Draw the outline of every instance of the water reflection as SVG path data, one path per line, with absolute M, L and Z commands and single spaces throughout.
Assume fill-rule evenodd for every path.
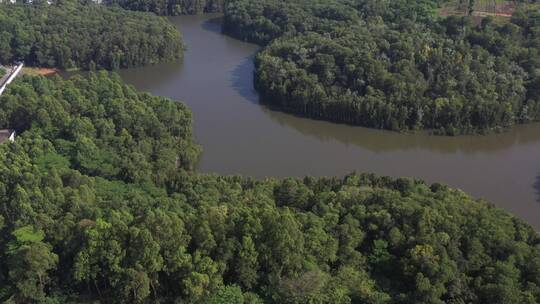
M 537 177 L 536 175 L 535 183 L 534 181 L 533 188 L 535 189 L 536 195 L 536 202 L 540 203 L 540 173 Z
M 210 17 L 201 23 L 201 28 L 204 30 L 216 33 L 220 33 L 221 35 L 222 29 L 221 31 L 221 26 L 223 18 L 224 17 L 216 15 Z
M 242 60 L 242 62 L 231 71 L 231 87 L 240 95 L 247 100 L 255 104 L 259 105 L 259 97 L 256 91 L 253 86 L 253 75 L 254 64 L 253 66 L 254 55 L 246 58 Z M 272 113 L 265 110 L 271 117 Z
M 540 123 L 535 123 L 517 126 L 503 133 L 497 133 L 486 135 L 475 135 L 450 137 L 429 135 L 424 133 L 404 134 L 392 131 L 378 130 L 329 122 L 308 120 L 264 107 L 263 111 L 281 125 L 293 128 L 306 136 L 310 136 L 322 141 L 332 141 L 336 140 L 347 145 L 356 145 L 374 152 L 384 152 L 421 149 L 441 153 L 464 153 L 468 154 L 482 152 L 492 153 L 516 145 L 521 145 L 540 142 Z

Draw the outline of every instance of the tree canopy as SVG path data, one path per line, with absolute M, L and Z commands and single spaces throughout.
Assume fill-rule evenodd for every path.
M 224 0 L 105 0 L 104 3 L 111 5 L 117 5 L 125 9 L 137 11 L 153 12 L 158 15 L 167 15 L 171 16 L 207 13 L 217 13 L 223 11 L 224 4 Z
M 231 0 L 227 6 L 223 30 L 231 35 L 267 46 L 257 55 L 255 86 L 261 94 L 262 101 L 290 112 L 316 118 L 377 128 L 405 131 L 428 129 L 443 134 L 459 134 L 491 131 L 540 119 L 540 13 L 536 6 L 522 6 L 508 21 L 486 17 L 477 25 L 470 16 L 456 16 L 440 17 L 437 13 L 438 1 L 404 1 L 348 0 L 317 1 L 297 0 L 284 2 L 277 0 Z
M 0 4 L 0 63 L 10 63 L 18 60 L 23 61 L 28 65 L 44 67 L 55 67 L 63 69 L 79 68 L 86 69 L 114 69 L 138 66 L 182 58 L 183 47 L 179 31 L 168 21 L 148 13 L 129 12 L 122 9 L 90 4 L 84 5 L 67 1 L 52 5 Z
M 191 169 L 200 150 L 192 141 L 190 112 L 183 104 L 138 92 L 122 83 L 117 76 L 101 73 L 67 80 L 27 76 L 13 83 L 0 98 L 0 128 L 15 128 L 20 135 L 15 142 L 0 145 L 0 298 L 8 303 L 83 303 L 98 300 L 107 303 L 284 303 L 534 303 L 540 302 L 540 235 L 529 226 L 500 209 L 440 184 L 429 185 L 419 180 L 380 177 L 369 174 L 351 174 L 342 178 L 296 178 L 256 180 L 237 176 L 226 177 L 200 174 Z

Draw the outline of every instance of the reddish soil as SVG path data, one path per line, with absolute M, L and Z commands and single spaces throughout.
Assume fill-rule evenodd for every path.
M 58 70 L 51 68 L 34 68 L 33 67 L 32 72 L 36 74 L 36 75 L 47 76 L 54 74 L 58 72 Z
M 510 17 L 512 16 L 516 9 L 516 4 L 507 2 L 508 3 L 501 3 L 496 5 L 496 14 L 497 16 Z

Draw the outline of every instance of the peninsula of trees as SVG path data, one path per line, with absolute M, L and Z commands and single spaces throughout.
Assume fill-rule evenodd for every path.
M 537 6 L 521 5 L 511 18 L 485 18 L 477 25 L 470 16 L 438 16 L 437 11 L 438 4 L 446 1 L 310 0 L 229 0 L 225 14 L 224 30 L 231 35 L 267 46 L 257 55 L 255 85 L 261 95 L 262 101 L 290 112 L 315 118 L 371 127 L 402 131 L 429 129 L 441 134 L 455 134 L 484 132 L 540 119 L 540 11 Z
M 101 73 L 67 80 L 25 76 L 11 85 L 0 99 L 0 128 L 14 128 L 19 134 L 16 142 L 0 145 L 0 298 L 3 303 L 127 303 L 291 303 L 345 304 L 438 303 L 517 303 L 531 304 L 540 302 L 540 236 L 528 225 L 485 202 L 474 200 L 464 193 L 439 184 L 428 185 L 420 181 L 354 174 L 341 178 L 268 179 L 259 181 L 247 178 L 197 174 L 191 169 L 201 149 L 192 142 L 191 114 L 184 104 L 138 92 L 122 83 L 117 76 Z
M 152 14 L 126 11 L 122 9 L 90 4 L 85 5 L 67 1 L 53 5 L 0 4 L 0 63 L 11 63 L 15 61 L 24 61 L 27 65 L 43 67 L 54 67 L 62 69 L 113 69 L 131 67 L 178 59 L 183 56 L 183 46 L 179 31 L 168 21 Z

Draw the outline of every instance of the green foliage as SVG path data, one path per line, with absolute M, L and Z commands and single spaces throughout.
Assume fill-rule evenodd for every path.
M 6 255 L 8 259 L 9 275 L 9 279 L 15 283 L 15 290 L 13 296 L 18 302 L 35 301 L 40 301 L 44 299 L 46 294 L 44 289 L 49 282 L 48 272 L 56 267 L 58 260 L 58 256 L 52 252 L 52 248 L 49 244 L 41 242 L 44 238 L 45 234 L 42 230 L 35 231 L 34 227 L 30 226 L 25 226 L 12 231 L 14 239 L 7 243 Z
M 450 135 L 491 131 L 540 119 L 540 101 L 538 71 L 540 67 L 538 10 L 520 10 L 507 22 L 496 22 L 491 18 L 485 18 L 477 27 L 468 16 L 440 18 L 436 15 L 437 1 L 377 1 L 373 0 L 291 1 L 233 0 L 228 3 L 224 23 L 224 31 L 239 38 L 267 45 L 256 57 L 255 87 L 260 92 L 262 101 L 290 112 L 315 118 L 376 128 L 404 131 L 428 129 L 438 133 Z
M 87 303 L 281 303 L 536 303 L 540 301 L 540 235 L 528 225 L 485 202 L 472 199 L 461 191 L 408 179 L 395 179 L 367 174 L 352 174 L 342 178 L 298 178 L 257 180 L 234 176 L 226 177 L 198 174 L 177 164 L 177 155 L 184 165 L 193 159 L 183 157 L 197 150 L 191 139 L 191 117 L 184 105 L 162 98 L 140 93 L 121 83 L 118 77 L 103 73 L 68 80 L 26 77 L 15 82 L 0 99 L 0 127 L 15 127 L 20 135 L 16 142 L 0 145 L 0 300 L 9 303 Z
M 152 181 L 158 184 L 163 184 L 166 176 L 176 171 L 178 167 L 189 169 L 194 165 L 199 153 L 199 147 L 191 143 L 191 113 L 183 104 L 137 92 L 131 87 L 124 85 L 116 75 L 111 77 L 105 72 L 93 74 L 87 78 L 75 77 L 66 81 L 59 78 L 49 79 L 38 77 L 26 77 L 10 86 L 0 99 L 0 126 L 6 128 L 14 128 L 18 133 L 27 132 L 35 134 L 52 142 L 56 151 L 45 154 L 36 159 L 37 166 L 44 171 L 56 170 L 60 175 L 71 167 L 84 174 L 132 182 Z
M 35 232 L 33 226 L 24 226 L 13 231 L 12 234 L 16 240 L 15 247 L 9 250 L 13 252 L 17 250 L 19 246 L 40 242 L 44 239 L 44 232 L 40 230 Z
M 336 1 L 314 0 L 307 0 L 281 1 L 277 0 L 259 1 L 230 0 L 226 6 L 223 28 L 225 32 L 238 38 L 261 44 L 266 44 L 285 34 L 291 37 L 304 32 L 328 32 L 337 27 L 354 25 L 360 23 L 360 17 L 357 11 Z
M 241 290 L 238 286 L 225 286 L 219 290 L 206 301 L 206 303 L 211 304 L 245 304 L 244 297 Z
M 36 160 L 36 165 L 40 168 L 45 172 L 51 171 L 52 170 L 56 170 L 61 172 L 65 172 L 69 167 L 70 163 L 68 159 L 61 155 L 54 153 L 49 153 L 42 156 Z
M 24 61 L 28 65 L 44 67 L 56 67 L 64 69 L 80 68 L 93 70 L 99 68 L 114 69 L 138 66 L 182 58 L 183 48 L 180 35 L 174 26 L 162 18 L 158 18 L 150 14 L 131 12 L 99 5 L 82 5 L 70 2 L 53 5 L 30 5 L 24 4 L 0 5 L 0 63 L 8 63 L 18 60 Z
M 104 3 L 111 5 L 117 5 L 125 9 L 137 11 L 153 12 L 158 15 L 168 15 L 173 16 L 191 14 L 212 13 L 223 12 L 224 0 L 105 0 Z

